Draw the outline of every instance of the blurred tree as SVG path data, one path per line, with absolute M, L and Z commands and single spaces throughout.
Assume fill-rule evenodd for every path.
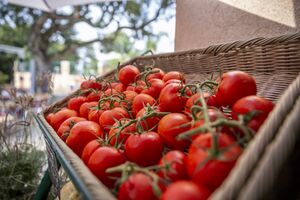
M 29 31 L 28 27 L 21 25 L 16 27 L 12 27 L 8 24 L 4 24 L 0 26 L 0 44 L 5 44 L 13 46 L 22 47 L 26 45 L 27 43 L 27 39 L 28 31 Z M 13 68 L 14 61 L 18 58 L 15 54 L 8 54 L 1 52 L 0 53 L 0 80 L 1 78 L 0 84 L 6 83 L 10 82 L 12 78 Z
M 21 44 L 25 40 L 28 47 L 38 67 L 38 72 L 42 73 L 50 70 L 52 60 L 73 58 L 78 48 L 87 46 L 99 41 L 101 45 L 101 51 L 106 52 L 113 50 L 123 53 L 131 52 L 132 48 L 131 43 L 118 42 L 115 44 L 116 40 L 124 40 L 125 35 L 133 39 L 139 39 L 146 38 L 151 48 L 156 44 L 150 40 L 159 36 L 154 34 L 151 24 L 160 17 L 169 18 L 174 13 L 166 11 L 170 6 L 174 5 L 175 0 L 137 0 L 135 1 L 109 1 L 96 4 L 70 7 L 67 9 L 59 9 L 50 13 L 44 12 L 39 10 L 15 6 L 6 4 L 0 0 L 0 25 L 8 27 L 15 30 L 20 27 L 24 28 L 24 32 L 20 32 L 20 35 L 13 38 L 6 31 L 7 37 L 14 39 L 20 40 Z M 97 37 L 89 41 L 82 41 L 77 37 L 76 26 L 80 23 L 85 23 L 97 30 Z M 129 46 L 120 46 L 122 44 Z

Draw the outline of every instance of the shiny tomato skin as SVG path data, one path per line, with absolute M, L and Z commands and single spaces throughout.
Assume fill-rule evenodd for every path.
M 88 119 L 88 115 L 91 109 L 94 107 L 98 106 L 98 102 L 85 102 L 87 103 L 83 103 L 80 107 L 79 112 L 79 116 Z
M 118 195 L 118 200 L 154 200 L 158 199 L 155 195 L 152 185 L 154 184 L 151 178 L 143 173 L 136 172 L 134 173 L 128 177 L 128 179 L 121 184 Z
M 158 68 L 153 68 L 152 71 L 160 71 L 156 73 L 152 73 L 148 75 L 146 79 L 148 80 L 146 81 L 148 81 L 154 78 L 159 79 L 163 79 L 163 78 L 165 74 L 165 73 L 162 69 Z
M 86 102 L 86 97 L 82 96 L 77 96 L 79 97 L 74 97 L 69 100 L 67 106 L 69 109 L 74 110 L 78 112 L 79 112 L 79 109 L 82 104 Z
M 82 82 L 80 86 L 80 87 L 82 90 L 86 89 L 90 89 L 101 90 L 102 86 L 102 84 L 94 80 L 86 80 Z
M 116 90 L 112 88 L 109 88 L 105 90 L 104 93 L 105 96 L 110 96 L 115 94 L 119 94 L 120 93 Z
M 228 175 L 234 166 L 236 161 L 241 154 L 243 149 L 239 146 L 233 138 L 226 134 L 221 133 L 218 137 L 218 148 L 223 149 L 228 148 L 225 152 L 221 152 L 215 157 L 210 158 L 210 151 L 209 151 L 212 147 L 212 133 L 200 134 L 195 140 L 194 140 L 189 148 L 188 155 L 187 166 L 187 170 L 189 175 L 193 182 L 194 182 L 200 186 L 204 186 L 213 191 L 220 186 L 225 179 Z
M 134 91 L 127 91 L 127 90 L 123 92 L 124 96 L 125 96 L 124 100 L 131 102 L 133 102 L 134 98 L 139 94 Z
M 160 79 L 152 78 L 154 79 L 150 79 L 148 82 L 150 85 L 151 86 L 141 91 L 141 93 L 150 95 L 151 96 L 155 99 L 157 99 L 159 96 L 161 91 L 164 86 L 164 82 Z
M 123 118 L 128 118 L 129 116 L 129 114 L 122 108 L 120 108 L 116 107 L 118 108 L 114 108 L 111 110 L 107 110 L 102 113 L 99 119 L 99 124 L 103 127 L 104 131 L 109 131 L 112 125 L 117 121 Z
M 166 82 L 172 79 L 176 79 L 182 81 L 182 83 L 185 83 L 185 79 L 184 74 L 180 73 L 182 72 L 174 71 L 169 71 L 171 72 L 167 72 L 164 76 L 162 80 L 165 82 Z
M 88 143 L 87 144 L 84 148 L 82 152 L 81 158 L 83 162 L 87 165 L 89 160 L 91 156 L 96 150 L 102 146 L 102 142 L 98 139 L 95 139 L 93 140 Z
M 184 152 L 176 150 L 172 150 L 168 152 L 159 160 L 158 166 L 164 167 L 163 166 L 169 165 L 169 169 L 163 168 L 158 172 L 158 174 L 159 176 L 168 180 L 171 180 L 172 182 L 180 180 L 188 179 L 189 178 L 186 168 L 187 156 Z
M 134 85 L 130 85 L 125 89 L 128 91 L 134 91 L 138 94 L 140 94 L 142 90 L 144 90 L 146 86 L 146 83 L 144 81 L 140 80 L 138 80 Z
M 45 116 L 46 121 L 50 124 L 51 124 L 51 120 L 54 115 L 54 113 L 49 113 L 49 114 Z
M 118 139 L 118 143 L 123 142 L 123 144 L 124 144 L 130 135 L 136 132 L 136 124 L 134 123 L 125 128 L 121 131 Z M 114 146 L 117 140 L 116 141 L 117 132 L 118 134 L 118 129 L 116 128 L 111 128 L 109 132 L 108 137 L 110 139 L 109 144 L 110 142 L 110 145 Z M 124 125 L 130 121 L 126 119 L 123 120 L 121 120 L 122 125 Z M 119 123 L 120 122 L 115 122 L 117 123 L 113 124 L 113 127 L 117 126 Z
M 176 83 L 170 83 L 162 89 L 159 98 L 159 106 L 161 111 L 166 112 L 171 112 L 176 113 L 183 112 L 186 102 L 188 99 L 192 94 L 190 90 L 191 89 L 186 88 L 183 95 L 180 94 L 179 90 L 183 89 L 184 85 Z
M 130 135 L 127 140 L 125 144 L 125 153 L 129 161 L 135 162 L 136 163 L 141 166 L 148 166 L 156 164 L 160 159 L 162 155 L 163 149 L 163 143 L 159 135 L 155 132 L 146 132 L 146 133 Z
M 119 92 L 122 92 L 126 90 L 127 86 L 121 83 L 117 83 L 114 87 L 115 90 Z
M 201 102 L 199 101 L 197 100 L 199 100 L 201 95 L 199 94 L 201 93 L 197 93 L 193 95 L 187 100 L 185 107 L 185 111 L 188 112 L 190 112 L 190 110 L 193 105 L 197 105 L 201 106 Z M 207 105 L 207 106 L 211 106 L 218 107 L 217 103 L 214 99 L 215 97 L 210 95 L 209 93 L 205 92 L 204 91 L 203 96 L 204 98 Z M 197 104 L 195 103 L 198 102 Z
M 153 117 L 149 117 L 140 121 L 144 131 L 146 131 L 151 130 L 156 131 L 157 127 L 157 126 L 159 122 L 162 117 L 155 116 Z M 143 108 L 137 113 L 136 118 L 136 119 L 144 117 L 146 114 L 147 116 L 146 110 L 147 109 Z M 155 110 L 159 112 L 159 110 L 157 109 Z
M 76 111 L 65 108 L 63 108 L 63 109 L 55 113 L 51 118 L 51 123 L 50 125 L 55 129 L 53 130 L 57 131 L 62 123 L 67 119 L 71 117 L 77 117 L 78 115 L 78 113 Z
M 209 197 L 211 193 L 208 189 L 203 186 L 199 186 L 192 182 L 193 181 L 181 180 L 183 181 L 178 181 L 171 184 L 170 184 L 162 195 L 160 199 L 161 200 L 207 200 Z
M 268 116 L 269 113 L 273 110 L 274 106 L 274 104 L 270 101 L 266 99 L 257 96 L 251 95 L 253 96 L 247 96 L 238 100 L 233 106 L 232 109 L 232 115 L 234 119 L 237 119 L 237 114 L 244 115 L 251 111 L 255 111 L 254 110 L 258 111 L 257 115 L 252 118 L 248 123 L 247 126 L 254 130 L 254 131 L 258 131 L 258 130 Z
M 181 80 L 175 79 L 172 79 L 168 80 L 168 81 L 164 83 L 164 87 L 171 83 L 176 83 L 180 84 L 183 82 Z
M 103 132 L 101 128 L 97 123 L 89 121 L 81 121 L 77 123 L 71 128 L 70 133 L 66 141 L 66 144 L 79 156 L 81 156 L 84 148 L 90 141 L 98 138 L 99 137 L 103 137 Z
M 162 118 L 159 122 L 158 127 L 158 132 L 161 137 L 162 138 L 165 145 L 171 149 L 182 150 L 186 149 L 189 145 L 190 144 L 189 140 L 177 140 L 177 136 L 181 133 L 189 130 L 191 125 L 190 124 L 190 118 L 184 114 L 180 113 L 170 113 Z
M 102 92 L 100 91 L 92 91 L 94 92 L 90 92 L 88 96 L 86 97 L 86 101 L 84 102 L 90 102 L 99 101 L 102 95 Z
M 231 71 L 224 73 L 221 78 L 221 82 L 219 84 L 216 94 L 216 99 L 219 105 L 222 106 L 232 106 L 235 102 L 243 97 L 251 95 L 256 95 L 257 90 L 256 85 L 254 78 L 250 75 L 244 72 L 240 71 Z
M 97 178 L 104 184 L 108 187 L 111 188 L 113 187 L 116 181 L 115 178 L 119 178 L 120 177 L 120 173 L 107 173 L 106 170 L 113 167 L 120 165 L 126 162 L 126 159 L 124 155 L 120 151 L 113 147 L 106 146 L 102 146 L 94 151 L 90 158 L 88 162 L 88 167 Z
M 147 94 L 139 94 L 134 98 L 132 106 L 132 110 L 135 116 L 144 106 L 148 105 L 146 104 L 152 105 L 156 103 L 156 100 L 151 96 Z
M 63 141 L 67 141 L 66 140 L 70 133 L 71 128 L 77 123 L 81 121 L 86 121 L 86 119 L 85 118 L 77 117 L 70 117 L 61 124 L 57 132 L 57 134 Z
M 135 78 L 139 75 L 140 72 L 138 68 L 132 65 L 128 65 L 124 67 L 119 70 L 118 76 L 119 80 L 122 84 L 127 85 L 131 83 L 135 82 Z
M 210 121 L 213 122 L 217 120 L 218 119 L 222 118 L 226 118 L 226 116 L 220 111 L 215 108 L 216 109 L 208 109 L 207 111 L 209 118 Z M 201 111 L 196 115 L 199 117 L 194 123 L 191 128 L 192 129 L 198 128 L 204 125 L 205 123 L 204 117 Z M 198 135 L 204 133 L 200 133 L 193 135 L 191 138 L 192 140 L 197 138 Z M 225 126 L 222 129 L 222 131 L 226 131 L 229 128 Z
M 99 123 L 99 119 L 102 114 L 105 110 L 91 109 L 88 114 L 88 120 L 93 121 L 97 123 Z

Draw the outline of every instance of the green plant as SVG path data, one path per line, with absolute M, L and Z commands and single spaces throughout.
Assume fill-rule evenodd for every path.
M 33 103 L 33 97 L 26 95 L 17 95 L 16 90 L 11 90 L 10 93 L 11 101 L 7 102 L 0 102 L 1 107 L 4 108 L 4 116 L 1 117 L 0 122 L 0 199 L 32 199 L 36 191 L 46 159 L 45 154 L 41 149 L 37 148 L 33 139 L 34 136 L 31 134 L 33 130 L 32 123 L 31 110 Z
M 13 149 L 1 151 L 0 156 L 1 156 L 0 171 L 0 199 L 31 199 L 35 193 L 40 177 L 40 173 L 45 160 L 45 156 L 44 152 L 29 144 L 23 143 L 24 144 L 14 145 Z

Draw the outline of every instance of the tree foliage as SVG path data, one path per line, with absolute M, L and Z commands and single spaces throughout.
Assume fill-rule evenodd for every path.
M 22 45 L 26 40 L 27 45 L 38 64 L 42 64 L 46 65 L 53 60 L 65 59 L 75 54 L 78 48 L 92 44 L 96 42 L 100 42 L 102 51 L 105 52 L 116 50 L 122 53 L 127 53 L 131 50 L 130 45 L 125 47 L 118 46 L 118 40 L 115 45 L 116 39 L 122 39 L 126 34 L 128 38 L 139 39 L 146 38 L 146 40 L 157 37 L 152 31 L 151 23 L 161 17 L 169 18 L 171 14 L 167 10 L 170 6 L 174 5 L 174 0 L 137 0 L 135 1 L 125 1 L 105 2 L 89 5 L 76 6 L 63 9 L 59 9 L 53 12 L 49 13 L 34 9 L 20 7 L 0 2 L 0 25 L 6 27 L 17 30 L 21 28 L 20 35 L 14 35 Z M 97 30 L 97 37 L 87 41 L 82 41 L 77 37 L 76 26 L 80 23 L 84 23 Z M 0 36 L 1 40 L 6 36 Z

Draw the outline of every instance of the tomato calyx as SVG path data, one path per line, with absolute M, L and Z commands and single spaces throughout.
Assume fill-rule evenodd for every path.
M 142 124 L 143 123 L 145 123 L 147 127 L 148 126 L 146 120 L 146 119 L 154 117 L 162 117 L 168 114 L 170 114 L 170 112 L 164 112 L 158 111 L 156 106 L 152 106 L 148 104 L 143 108 L 145 108 L 145 112 L 143 116 L 137 118 L 137 122 L 136 120 L 137 126 L 137 132 L 140 134 L 144 132 L 144 130 Z M 156 128 L 157 124 L 156 126 L 152 127 L 149 131 L 150 131 Z
M 197 89 L 200 94 L 200 98 L 199 99 L 202 106 L 194 105 L 193 105 L 191 109 L 192 111 L 192 116 L 195 120 L 197 117 L 196 112 L 200 110 L 202 110 L 204 119 L 204 124 L 201 126 L 197 128 L 192 129 L 181 134 L 176 137 L 179 139 L 185 139 L 197 134 L 202 133 L 210 132 L 212 134 L 213 140 L 212 150 L 214 155 L 218 153 L 218 134 L 216 130 L 219 127 L 227 126 L 230 127 L 237 128 L 243 132 L 245 136 L 245 139 L 247 142 L 251 140 L 253 136 L 252 131 L 246 126 L 245 125 L 242 119 L 238 121 L 224 118 L 219 118 L 217 119 L 213 122 L 211 122 L 208 113 L 208 108 L 206 103 L 204 97 L 203 93 L 201 89 Z
M 134 163 L 129 161 L 128 161 L 123 164 L 119 165 L 118 166 L 106 169 L 106 173 L 110 173 L 121 172 L 121 178 L 116 182 L 115 189 L 117 190 L 121 184 L 127 180 L 129 176 L 137 172 L 142 173 L 151 178 L 153 182 L 152 187 L 152 189 L 156 197 L 158 198 L 161 196 L 162 192 L 159 186 L 159 183 L 163 181 L 157 174 L 152 171 L 160 167 L 157 166 L 141 167 Z
M 146 87 L 143 89 L 146 89 L 150 87 L 151 87 L 151 85 L 147 79 L 150 74 L 153 74 L 161 72 L 158 70 L 153 70 L 153 69 L 152 67 L 148 67 L 147 69 L 146 67 L 145 73 L 142 78 L 142 80 L 146 83 Z
M 117 126 L 113 127 L 114 128 L 118 129 L 114 137 L 116 137 L 116 141 L 115 146 L 117 148 L 123 143 L 118 141 L 119 138 L 122 130 L 129 126 L 133 124 L 136 124 L 136 132 L 137 134 L 141 134 L 145 132 L 142 125 L 142 122 L 146 123 L 145 120 L 145 119 L 153 117 L 158 117 L 167 115 L 170 112 L 160 112 L 156 110 L 155 109 L 155 108 L 150 105 L 148 105 L 144 108 L 146 108 L 146 112 L 145 112 L 144 116 L 140 117 L 136 119 L 126 119 L 127 121 L 127 123 L 123 123 L 122 120 L 119 121 Z M 109 143 L 112 138 L 112 137 L 108 139 L 109 141 L 108 140 Z M 151 128 L 154 129 L 155 127 Z M 149 131 L 151 131 L 150 129 Z
M 215 82 L 217 81 L 210 80 L 206 80 L 204 81 L 198 86 L 202 89 L 206 88 L 205 87 L 209 90 L 211 91 L 214 90 L 214 92 L 217 88 L 219 84 L 220 83 Z

